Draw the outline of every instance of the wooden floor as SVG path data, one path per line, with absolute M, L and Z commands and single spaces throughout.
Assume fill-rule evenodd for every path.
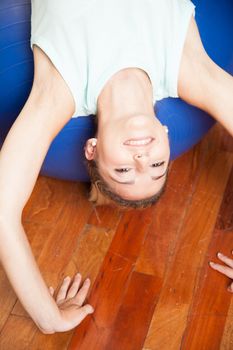
M 202 142 L 191 151 L 172 163 L 166 194 L 155 207 L 140 211 L 121 212 L 111 208 L 93 208 L 86 198 L 87 185 L 39 177 L 31 197 L 23 213 L 23 222 L 34 253 L 47 284 L 57 286 L 65 275 L 80 271 L 84 277 L 89 276 L 93 283 L 88 301 L 95 307 L 95 313 L 84 320 L 77 330 L 53 335 L 42 335 L 24 312 L 10 286 L 2 269 L 0 271 L 0 350 L 61 350 L 65 349 L 92 350 L 176 350 L 180 349 L 191 350 L 233 350 L 233 299 L 226 288 L 230 280 L 208 267 L 208 260 L 216 260 L 216 254 L 219 250 L 228 255 L 233 248 L 233 147 L 232 140 L 220 126 L 214 128 Z

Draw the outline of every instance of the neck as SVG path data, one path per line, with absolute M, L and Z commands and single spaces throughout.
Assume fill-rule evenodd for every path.
M 104 87 L 98 99 L 98 104 L 97 108 L 98 112 L 98 125 L 109 121 L 109 118 L 116 119 L 142 114 L 154 117 L 154 110 L 152 94 L 152 87 L 148 75 L 141 69 L 130 68 L 122 70 L 113 76 Z

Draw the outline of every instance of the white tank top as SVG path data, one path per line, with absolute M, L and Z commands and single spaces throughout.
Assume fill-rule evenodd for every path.
M 194 14 L 194 4 L 188 0 L 41 0 L 32 0 L 31 33 L 31 49 L 35 43 L 46 53 L 67 84 L 73 96 L 75 103 L 75 112 L 73 117 L 96 114 L 98 96 L 106 83 L 114 74 L 124 68 L 135 67 L 142 69 L 147 73 L 151 81 L 153 89 L 153 104 L 157 100 L 167 97 L 178 97 L 177 90 L 179 67 L 184 43 L 191 15 Z

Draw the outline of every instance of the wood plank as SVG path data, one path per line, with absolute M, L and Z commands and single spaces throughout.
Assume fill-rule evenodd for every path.
M 200 144 L 201 145 L 203 146 L 203 151 L 206 155 L 210 154 L 214 154 L 214 152 L 219 151 L 221 151 L 229 153 L 233 153 L 233 139 L 231 135 L 227 132 L 225 128 L 224 128 L 218 123 L 215 124 L 215 125 L 202 140 Z
M 223 201 L 221 205 L 220 211 L 218 215 L 217 221 L 216 228 L 223 231 L 232 231 L 233 229 L 233 169 L 232 169 L 225 192 Z M 233 247 L 233 241 L 232 243 L 232 249 Z
M 189 333 L 189 337 L 190 341 L 182 343 L 181 350 L 192 350 L 203 349 L 210 350 L 208 349 L 215 350 L 219 350 L 221 342 L 222 331 L 225 321 L 225 316 L 211 315 L 205 316 L 195 316 L 196 323 L 192 323 L 195 328 Z M 194 334 L 194 340 L 190 339 Z
M 184 324 L 186 323 L 187 315 L 189 309 L 189 305 L 176 302 L 172 305 L 170 304 L 161 306 L 160 299 L 155 310 L 145 342 L 143 346 L 143 350 L 163 350 L 172 349 L 181 350 L 181 334 L 183 334 L 184 328 Z M 189 350 L 188 348 L 184 350 Z M 169 292 L 172 293 L 172 291 Z
M 33 339 L 32 340 L 28 346 L 28 349 L 29 350 L 66 350 L 72 336 L 73 331 L 66 332 L 62 333 L 57 333 L 50 335 L 46 335 L 42 334 L 39 330 L 34 335 Z M 23 350 L 27 350 L 27 349 L 21 349 Z
M 226 188 L 219 212 L 215 230 L 200 274 L 201 276 L 190 313 L 189 322 L 184 337 L 183 345 L 184 349 L 211 348 L 219 350 L 224 330 L 226 317 L 228 313 L 228 309 L 230 305 L 231 295 L 226 289 L 231 280 L 213 270 L 208 265 L 208 261 L 217 261 L 216 254 L 216 246 L 224 255 L 230 255 L 229 247 L 233 248 L 233 169 L 232 169 Z M 233 325 L 233 315 L 228 314 L 228 316 Z M 202 329 L 205 330 L 203 334 Z
M 124 213 L 118 226 L 102 268 L 101 269 L 93 288 L 90 298 L 90 303 L 95 307 L 96 303 L 98 306 L 93 316 L 95 321 L 95 325 L 102 328 L 109 328 L 114 320 L 119 308 L 126 282 L 129 278 L 129 274 L 132 270 L 140 251 L 141 246 L 144 241 L 151 223 L 151 219 L 153 214 L 154 208 L 149 208 L 142 211 L 130 211 Z M 76 332 L 71 344 L 71 348 L 80 347 L 86 347 L 90 348 L 97 344 L 93 343 L 94 336 L 90 329 L 88 329 L 89 336 L 84 339 L 82 335 L 86 332 L 89 325 L 85 322 L 85 327 L 79 327 Z M 107 337 L 107 334 L 100 345 L 100 349 L 104 348 Z M 100 283 L 107 286 L 108 287 L 99 287 Z M 118 265 L 117 258 L 121 262 L 119 267 Z M 116 265 L 113 269 L 112 267 L 112 262 Z M 117 280 L 116 277 L 116 273 L 112 273 L 117 271 Z M 82 339 L 82 344 L 80 343 L 80 339 Z
M 182 337 L 186 324 L 188 313 L 189 305 L 192 299 L 193 290 L 195 286 L 195 282 L 200 272 L 203 260 L 203 252 L 205 252 L 208 246 L 222 199 L 222 194 L 224 191 L 232 165 L 232 155 L 220 152 L 214 154 L 210 154 L 203 168 L 196 188 L 181 229 L 178 243 L 171 261 L 170 267 L 165 279 L 162 294 L 156 309 L 144 347 L 154 349 L 169 348 L 169 350 L 180 348 Z M 171 337 L 176 334 L 175 342 L 170 343 Z M 177 316 L 173 319 L 169 316 L 177 313 Z M 167 329 L 169 329 L 168 337 L 166 339 Z M 161 322 L 164 326 L 161 329 Z
M 216 123 L 216 124 L 209 134 L 208 138 L 213 140 L 214 145 L 215 149 L 228 152 L 233 153 L 233 139 L 231 135 L 227 132 L 225 128 L 224 128 L 218 123 Z
M 1 302 L 0 323 L 0 333 L 5 324 L 11 311 L 13 308 L 17 300 L 17 298 L 12 288 L 2 267 L 0 265 L 0 293 L 1 299 L 0 297 Z
M 10 316 L 6 324 L 1 333 L 0 338 L 0 350 L 27 350 L 31 349 L 29 345 L 34 335 L 37 330 L 37 328 L 33 321 L 27 318 L 16 316 Z
M 42 224 L 42 223 L 46 223 L 51 225 L 55 223 L 62 212 L 65 203 L 71 192 L 77 191 L 77 184 L 73 182 L 58 180 L 42 176 L 39 176 L 32 193 L 23 211 L 22 217 L 24 222 L 30 222 Z M 84 191 L 83 187 L 79 185 L 80 193 Z
M 114 232 L 115 231 L 108 229 L 106 233 L 106 229 L 101 227 L 96 227 L 89 225 L 85 225 L 85 229 L 80 234 L 77 238 L 76 248 L 68 264 L 64 268 L 63 274 L 73 276 L 79 270 L 83 277 L 83 279 L 89 276 L 93 284 L 101 266 L 112 239 Z M 67 333 L 62 333 L 50 336 L 44 335 L 37 331 L 34 336 L 31 344 L 31 348 L 35 348 L 37 346 L 42 349 L 54 349 L 55 345 L 59 346 L 58 349 L 66 349 L 70 341 L 73 331 Z M 18 309 L 14 309 L 14 313 L 21 314 L 25 311 L 18 304 Z
M 232 244 L 233 240 L 233 232 L 225 234 L 223 231 L 216 230 L 214 234 L 200 273 L 199 284 L 197 281 L 197 289 L 190 313 L 188 325 L 184 336 L 184 340 L 181 348 L 193 350 L 201 348 L 208 349 L 219 349 L 224 330 L 225 322 L 230 304 L 231 298 L 231 294 L 226 290 L 231 280 L 211 269 L 207 263 L 211 260 L 216 261 L 216 247 L 224 253 L 229 255 L 229 248 Z M 233 325 L 233 315 L 231 315 L 231 320 Z
M 155 211 L 155 207 L 151 207 L 143 210 L 134 210 L 128 211 L 123 214 L 120 222 L 118 226 L 109 250 L 116 255 L 121 256 L 135 263 L 140 251 L 142 243 L 143 243 L 148 233 L 149 228 L 152 221 L 153 214 Z
M 36 185 L 30 198 L 24 210 L 22 219 L 28 239 L 31 245 L 33 253 L 37 260 L 39 256 L 51 229 L 51 224 L 57 221 L 62 209 L 65 204 L 64 198 L 69 197 L 69 191 L 74 188 L 74 184 L 70 183 L 65 186 L 63 181 L 55 180 L 44 177 L 39 177 L 36 183 Z M 13 313 L 26 316 L 26 312 L 22 308 L 19 302 L 16 303 L 17 298 L 9 283 L 7 277 L 1 268 L 0 273 L 0 291 L 2 306 L 0 317 L 0 330 L 15 304 L 15 307 Z
M 87 200 L 79 191 L 79 187 L 76 187 L 76 191 L 71 192 L 66 200 L 66 204 L 63 209 L 62 213 L 55 224 L 49 227 L 49 232 L 47 232 L 47 237 L 44 242 L 41 252 L 37 256 L 37 262 L 43 276 L 43 277 L 48 285 L 56 286 L 61 282 L 64 277 L 64 270 L 70 260 L 72 255 L 76 249 L 77 239 L 83 230 L 92 210 L 91 204 Z M 26 316 L 26 311 L 21 306 L 18 301 L 13 311 L 13 314 Z M 38 239 L 36 236 L 35 239 L 37 245 Z M 32 249 L 34 246 L 33 239 L 32 241 Z M 45 226 L 40 229 L 44 230 Z
M 122 217 L 110 246 L 109 250 L 105 258 L 101 269 L 93 287 L 89 301 L 93 307 L 98 306 L 93 316 L 96 327 L 109 328 L 112 324 L 120 306 L 126 283 L 135 263 L 141 247 L 141 245 L 145 238 L 151 222 L 151 215 L 153 211 L 153 208 L 149 208 L 141 211 L 134 210 L 125 212 Z M 95 340 L 93 344 L 94 335 L 89 330 L 88 337 L 85 338 L 86 330 L 90 323 L 85 322 L 83 327 L 79 327 L 75 333 L 70 346 L 71 349 L 76 347 L 86 349 L 96 345 Z M 104 348 L 105 337 L 100 345 L 100 349 Z M 82 339 L 82 343 L 80 343 L 80 339 Z
M 117 315 L 125 289 L 128 280 L 133 268 L 132 262 L 125 258 L 114 254 L 109 251 L 105 258 L 103 265 L 101 268 L 92 290 L 89 301 L 96 311 L 93 314 L 77 328 L 72 339 L 69 349 L 91 349 L 99 350 L 104 349 L 108 336 L 108 331 L 104 331 L 111 327 Z M 97 334 L 101 336 L 97 341 Z
M 46 278 L 48 266 L 51 266 L 48 273 L 50 278 L 54 273 L 54 278 L 56 282 L 65 277 L 63 271 L 65 267 L 68 263 L 76 248 L 78 236 L 80 235 L 83 230 L 92 210 L 90 203 L 83 197 L 79 197 L 76 193 L 71 193 L 70 199 L 67 201 L 67 205 L 64 207 L 62 215 L 59 218 L 57 222 L 52 228 L 51 234 L 46 241 L 38 261 L 40 268 Z
M 196 147 L 195 149 L 185 154 L 175 161 L 170 172 L 168 184 L 166 192 L 160 201 L 146 240 L 144 244 L 136 265 L 136 271 L 147 273 L 163 278 L 168 262 L 171 258 L 175 243 L 179 238 L 178 234 L 196 185 L 201 169 L 200 165 L 203 157 L 201 147 Z M 172 338 L 170 333 L 168 318 L 177 325 L 176 331 L 179 335 L 179 319 L 182 320 L 182 317 L 176 318 L 183 312 L 179 306 L 178 310 L 172 310 L 168 309 L 166 314 L 159 321 L 157 318 L 157 324 L 161 326 L 166 333 L 169 340 L 169 345 L 176 341 L 176 332 L 173 331 Z M 162 350 L 162 343 L 157 347 Z M 163 326 L 164 319 L 167 323 Z M 183 311 L 187 311 L 185 305 Z
M 109 327 L 113 324 L 116 313 L 117 314 L 121 300 L 125 291 L 125 286 L 129 279 L 130 274 L 132 270 L 132 264 L 129 260 L 117 255 L 113 254 L 110 251 L 106 256 L 103 266 L 100 271 L 97 279 L 94 285 L 90 298 L 91 303 L 95 309 L 95 314 L 93 314 L 94 319 L 96 324 L 100 327 Z
M 161 279 L 154 276 L 144 274 L 136 272 L 133 272 L 120 308 L 112 329 L 112 331 L 109 336 L 109 340 L 104 348 L 114 350 L 126 349 L 129 350 L 141 350 L 148 330 L 153 312 L 158 299 L 162 281 Z
M 231 298 L 231 302 L 230 306 L 228 310 L 228 315 L 226 319 L 224 330 L 221 343 L 220 346 L 220 350 L 232 350 L 233 348 L 233 298 Z
M 86 225 L 85 228 L 78 237 L 77 242 L 77 246 L 75 251 L 68 264 L 64 269 L 64 275 L 68 275 L 72 276 L 78 271 L 82 274 L 83 278 L 90 277 L 92 284 L 93 284 L 95 280 L 103 261 L 104 257 L 112 239 L 113 233 L 114 232 L 109 230 L 107 234 L 102 227 L 95 227 L 90 225 Z M 50 336 L 44 335 L 38 331 L 36 332 L 30 345 L 33 350 L 37 346 L 41 349 L 53 349 L 57 347 L 59 349 L 66 349 L 71 340 L 73 332 L 58 333 Z
M 160 200 L 155 210 L 155 214 L 146 239 L 138 257 L 135 270 L 142 273 L 151 274 L 163 278 L 167 264 L 174 249 L 175 243 L 179 237 L 178 233 L 184 219 L 185 214 L 194 190 L 201 169 L 200 164 L 197 160 L 203 156 L 200 153 L 200 148 L 198 148 L 187 153 L 178 159 L 173 164 L 170 172 L 166 191 Z
M 76 250 L 74 252 L 69 263 L 64 271 L 66 275 L 74 273 L 79 270 L 85 280 L 88 276 L 93 284 L 96 278 L 103 263 L 106 254 L 112 241 L 114 234 L 114 230 L 109 230 L 106 232 L 105 228 L 90 225 L 86 225 L 85 229 L 78 238 Z
M 125 350 L 134 343 L 134 349 L 143 348 L 142 340 L 149 327 L 148 337 L 144 344 L 144 350 L 203 349 L 233 350 L 233 302 L 224 288 L 229 282 L 227 278 L 210 269 L 207 263 L 221 247 L 227 255 L 231 251 L 232 209 L 232 184 L 230 178 L 225 190 L 228 168 L 232 162 L 232 140 L 220 126 L 216 126 L 198 146 L 172 163 L 166 194 L 150 212 L 145 211 L 146 220 L 137 217 L 138 211 L 123 214 L 112 208 L 93 208 L 85 198 L 86 186 L 47 178 L 38 179 L 38 185 L 24 212 L 24 225 L 35 256 L 40 263 L 48 281 L 56 286 L 66 274 L 74 274 L 78 269 L 84 277 L 90 276 L 93 284 L 88 301 L 94 300 L 96 310 L 94 314 L 87 317 L 77 329 L 78 336 L 71 339 L 73 331 L 51 335 L 44 335 L 38 331 L 30 319 L 10 315 L 14 297 L 8 297 L 8 283 L 0 269 L 0 294 L 3 305 L 1 310 L 2 328 L 0 343 L 7 349 L 66 349 L 71 340 L 70 348 L 94 350 Z M 83 216 L 85 205 L 89 213 L 81 225 L 75 214 Z M 145 296 L 142 282 L 139 286 L 139 280 L 150 285 L 150 293 Z M 218 217 L 213 237 L 212 229 L 218 213 Z M 51 268 L 53 260 L 50 256 L 51 249 L 56 266 Z M 138 308 L 138 302 L 141 298 L 145 304 Z M 219 211 L 219 206 L 224 190 L 225 194 Z M 213 284 L 219 286 L 217 292 L 212 288 Z M 15 308 L 16 315 L 25 315 Z M 79 223 L 75 237 L 76 227 L 73 221 Z M 154 309 L 154 313 L 150 327 L 149 322 Z M 63 257 L 63 244 L 67 254 Z M 143 308 L 148 308 L 150 312 L 145 312 Z M 135 288 L 139 292 L 134 295 Z
M 98 227 L 104 227 L 106 231 L 115 229 L 119 222 L 122 215 L 122 211 L 118 209 L 108 206 L 96 206 L 98 207 L 94 207 L 94 209 L 87 223 L 87 224 Z

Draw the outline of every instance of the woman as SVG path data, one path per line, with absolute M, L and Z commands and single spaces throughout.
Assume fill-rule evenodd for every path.
M 94 311 L 90 305 L 83 305 L 91 282 L 87 279 L 80 290 L 81 276 L 77 275 L 72 283 L 70 278 L 65 279 L 55 301 L 42 278 L 31 251 L 21 221 L 22 211 L 32 191 L 45 156 L 52 141 L 68 120 L 76 115 L 94 113 L 98 114 L 98 129 L 96 137 L 87 141 L 85 151 L 94 183 L 103 194 L 123 205 L 136 207 L 148 205 L 157 199 L 165 184 L 169 159 L 169 146 L 167 130 L 156 118 L 153 107 L 155 101 L 167 96 L 180 97 L 192 104 L 207 111 L 233 134 L 232 112 L 233 108 L 233 79 L 210 59 L 203 48 L 194 18 L 194 6 L 189 0 L 146 0 L 142 2 L 138 0 L 108 0 L 71 0 L 68 7 L 64 0 L 33 0 L 32 5 L 32 28 L 31 45 L 33 50 L 35 69 L 33 85 L 29 98 L 7 136 L 0 154 L 0 257 L 9 279 L 22 304 L 43 333 L 62 332 L 76 327 L 86 315 Z

